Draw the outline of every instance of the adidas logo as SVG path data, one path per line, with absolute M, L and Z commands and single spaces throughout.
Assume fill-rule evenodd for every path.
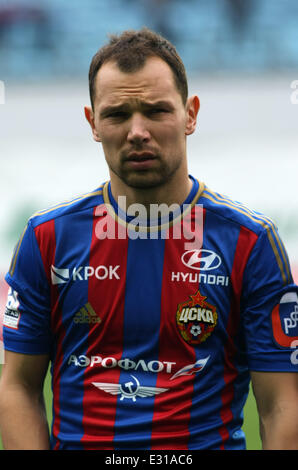
M 73 318 L 74 323 L 87 324 L 101 323 L 101 319 L 96 313 L 93 309 L 90 303 L 86 303 L 84 307 L 83 307 L 75 314 L 74 319 Z

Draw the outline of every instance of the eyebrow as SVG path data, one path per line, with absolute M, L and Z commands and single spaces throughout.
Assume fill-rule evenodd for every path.
M 162 108 L 173 109 L 173 105 L 171 102 L 162 100 L 158 100 L 160 101 L 152 102 L 144 102 L 142 106 L 146 109 Z
M 129 109 L 129 106 L 128 106 L 124 104 L 123 105 L 107 106 L 102 109 L 99 114 L 100 117 L 103 118 L 107 116 L 112 113 L 122 111 L 126 111 L 126 113 Z
M 117 112 L 129 112 L 131 108 L 131 105 L 127 103 L 123 103 L 125 104 L 118 105 L 112 106 L 114 105 L 107 106 L 102 109 L 99 114 L 99 115 L 102 119 L 110 114 Z M 169 110 L 173 109 L 173 104 L 167 101 L 159 100 L 160 101 L 152 102 L 141 102 L 141 108 L 147 110 L 158 108 L 165 108 Z

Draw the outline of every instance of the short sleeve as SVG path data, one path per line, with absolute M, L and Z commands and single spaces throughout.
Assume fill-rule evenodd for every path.
M 283 371 L 287 372 L 298 371 L 295 349 L 298 344 L 298 286 L 294 284 L 291 273 L 286 250 L 276 231 L 273 236 L 269 229 L 264 228 L 253 249 L 245 270 L 243 288 L 242 320 L 244 327 L 249 369 L 257 371 Z
M 50 291 L 36 237 L 30 219 L 20 239 L 15 248 L 10 267 L 5 279 L 9 286 L 8 298 L 4 314 L 3 325 L 3 332 L 4 346 L 6 350 L 27 354 L 45 354 L 50 353 L 51 345 L 50 320 Z

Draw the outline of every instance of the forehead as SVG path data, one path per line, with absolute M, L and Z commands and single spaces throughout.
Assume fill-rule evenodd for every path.
M 169 65 L 164 61 L 158 57 L 149 57 L 146 61 L 144 67 L 134 72 L 125 73 L 121 71 L 115 62 L 110 61 L 106 63 L 100 68 L 96 78 L 95 87 L 95 105 L 116 104 L 130 100 L 137 99 L 143 101 L 151 101 L 163 99 L 167 99 L 173 101 L 182 99 L 175 83 L 173 73 Z

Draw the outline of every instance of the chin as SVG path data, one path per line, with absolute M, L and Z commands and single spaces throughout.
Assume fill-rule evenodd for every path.
M 161 186 L 167 182 L 169 178 L 166 177 L 160 174 L 145 173 L 138 172 L 138 174 L 131 174 L 121 178 L 124 183 L 128 186 L 137 189 L 148 189 L 155 188 Z

